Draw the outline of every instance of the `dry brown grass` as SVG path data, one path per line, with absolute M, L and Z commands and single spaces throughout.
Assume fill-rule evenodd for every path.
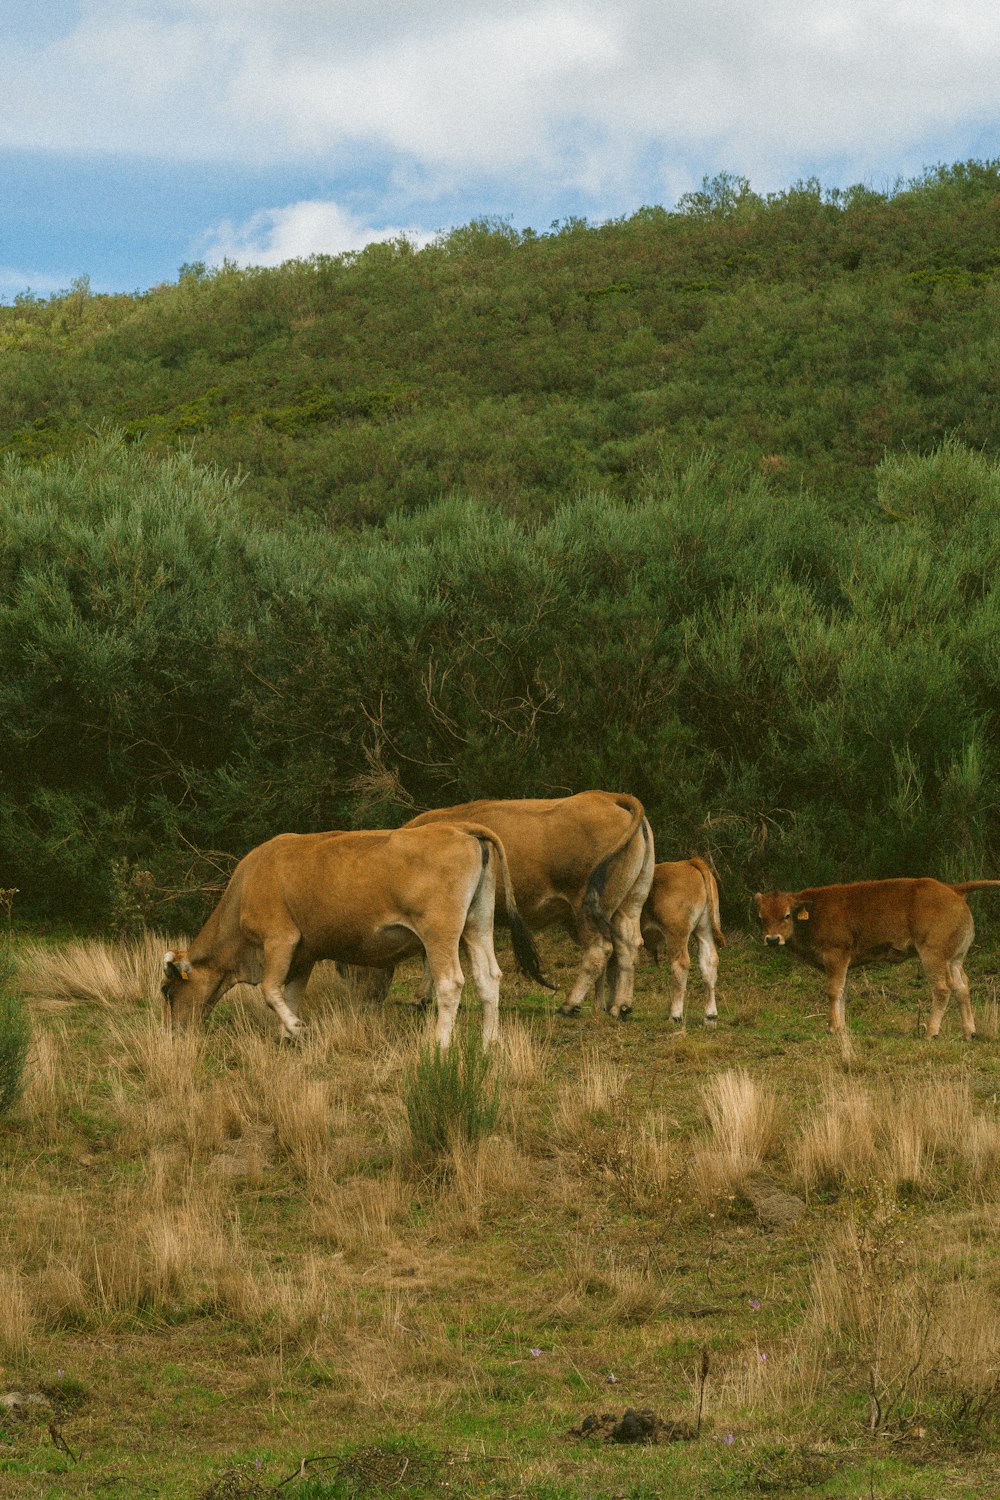
M 579 1319 L 595 1315 L 595 1303 L 609 1323 L 645 1323 L 663 1313 L 675 1288 L 672 1279 L 664 1273 L 659 1261 L 649 1254 L 629 1253 L 585 1235 L 574 1235 L 556 1254 L 561 1286 L 556 1298 L 542 1307 L 542 1315 L 549 1320 L 571 1324 Z
M 57 948 L 35 943 L 27 943 L 20 949 L 18 967 L 19 986 L 26 998 L 41 1008 L 56 1009 L 67 1006 L 84 1005 L 113 1010 L 124 1008 L 128 1009 L 158 1001 L 164 950 L 172 944 L 158 935 L 148 935 L 140 939 L 113 945 L 98 939 L 85 939 Z
M 0 1356 L 17 1362 L 26 1357 L 31 1346 L 34 1323 L 30 1293 L 23 1277 L 17 1269 L 7 1266 L 0 1269 Z
M 894 1191 L 906 1186 L 924 1190 L 947 1180 L 954 1186 L 967 1182 L 981 1192 L 1000 1182 L 1000 1121 L 975 1114 L 972 1088 L 968 1076 L 943 1078 L 935 1074 L 895 1089 L 884 1083 L 868 1087 L 833 1076 L 828 1078 L 815 1116 L 804 1125 L 791 1151 L 792 1171 L 807 1193 L 826 1187 L 863 1188 L 877 1182 Z
M 34 1138 L 52 1144 L 58 1140 L 65 1127 L 66 1116 L 71 1109 L 82 1107 L 88 1096 L 93 1082 L 93 1068 L 89 1059 L 74 1056 L 72 1040 L 65 1026 L 57 1020 L 44 1028 L 37 1026 L 33 1029 L 25 1071 L 25 1086 L 18 1112 L 27 1122 Z
M 139 1155 L 167 1142 L 181 1143 L 193 1159 L 218 1150 L 228 1139 L 241 1133 L 248 1119 L 232 1080 L 213 1076 L 208 1067 L 209 1045 L 204 1033 L 191 1031 L 174 1034 L 164 1030 L 149 1013 L 126 1018 L 113 1017 L 108 1028 L 114 1057 L 110 1070 L 110 1098 L 123 1152 Z
M 524 1209 L 533 1199 L 537 1173 L 534 1164 L 510 1138 L 494 1135 L 474 1142 L 456 1141 L 452 1144 L 437 1187 L 432 1222 L 434 1236 L 439 1239 L 465 1238 L 478 1234 L 486 1221 L 501 1213 Z
M 709 1129 L 709 1142 L 694 1151 L 689 1164 L 690 1179 L 696 1195 L 705 1203 L 736 1193 L 761 1166 L 779 1142 L 782 1123 L 782 1112 L 773 1088 L 755 1079 L 743 1069 L 727 1070 L 710 1081 L 701 1091 Z
M 964 1396 L 976 1402 L 996 1391 L 1000 1373 L 1000 1327 L 995 1316 L 995 1298 L 989 1284 L 964 1266 L 949 1266 L 941 1255 L 927 1256 L 904 1213 L 886 1196 L 865 1213 L 853 1213 L 837 1230 L 828 1249 L 817 1260 L 804 1331 L 824 1352 L 829 1365 L 855 1367 L 869 1394 L 871 1429 L 889 1428 L 912 1411 L 914 1403 L 931 1400 L 957 1402 Z
M 585 1055 L 578 1077 L 558 1090 L 552 1116 L 551 1133 L 556 1142 L 572 1148 L 588 1126 L 607 1123 L 623 1110 L 627 1089 L 627 1075 L 622 1068 L 606 1061 L 595 1049 Z
M 327 1183 L 312 1204 L 313 1231 L 318 1238 L 350 1254 L 367 1253 L 382 1249 L 394 1240 L 408 1217 L 413 1199 L 412 1188 L 393 1170 L 383 1177 L 364 1176 L 337 1183 Z

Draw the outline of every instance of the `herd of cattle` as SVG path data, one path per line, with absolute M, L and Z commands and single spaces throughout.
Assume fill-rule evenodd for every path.
M 716 1021 L 717 945 L 723 944 L 716 880 L 700 858 L 655 864 L 653 835 L 641 803 L 631 795 L 591 791 L 561 798 L 481 801 L 425 812 L 398 830 L 282 835 L 256 847 L 237 866 L 220 900 L 187 952 L 170 950 L 164 955 L 164 1018 L 174 1026 L 201 1022 L 224 993 L 237 983 L 259 984 L 280 1022 L 283 1039 L 293 1039 L 302 1026 L 297 1010 L 314 965 L 323 959 L 380 970 L 386 989 L 397 962 L 416 955 L 425 960 L 424 998 L 437 998 L 437 1043 L 449 1044 L 462 992 L 464 959 L 481 1000 L 484 1044 L 497 1034 L 500 974 L 493 943 L 494 916 L 509 926 L 518 968 L 548 988 L 531 932 L 559 923 L 583 949 L 578 971 L 561 1010 L 574 1015 L 593 990 L 613 1018 L 625 1018 L 632 1006 L 636 961 L 644 943 L 656 957 L 665 945 L 671 968 L 671 1018 L 682 1021 L 692 934 L 696 937 L 706 994 L 705 1023 Z M 927 1036 L 936 1037 L 952 990 L 957 995 L 966 1039 L 976 1031 L 963 962 L 975 932 L 966 894 L 1000 882 L 974 881 L 950 886 L 927 878 L 877 881 L 756 894 L 765 943 L 780 946 L 825 972 L 832 1032 L 845 1029 L 845 979 L 850 965 L 919 956 L 933 994 Z

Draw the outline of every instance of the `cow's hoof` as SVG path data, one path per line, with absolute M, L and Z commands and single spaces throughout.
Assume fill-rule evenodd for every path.
M 978 1034 L 974 1031 L 965 1036 L 965 1040 L 972 1042 L 978 1041 Z
M 627 1020 L 630 1017 L 632 1006 L 623 1006 L 617 1013 L 617 1019 L 623 1022 Z M 613 1017 L 616 1012 L 612 1012 Z
M 560 1014 L 570 1017 L 574 1017 L 580 1014 L 581 1007 L 579 1004 L 573 1005 L 565 1004 L 560 1007 Z
M 684 1020 L 683 1016 L 671 1016 L 670 1018 L 671 1022 L 675 1029 L 681 1029 L 684 1024 Z

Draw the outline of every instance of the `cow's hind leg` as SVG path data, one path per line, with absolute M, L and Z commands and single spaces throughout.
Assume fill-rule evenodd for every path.
M 922 953 L 921 959 L 926 977 L 932 992 L 931 1008 L 926 1034 L 929 1039 L 935 1039 L 939 1034 L 943 1018 L 949 1001 L 952 988 L 951 968 L 949 963 L 931 955 Z
M 705 1024 L 713 1027 L 717 1020 L 717 982 L 719 963 L 718 955 L 707 914 L 703 914 L 696 929 L 696 934 L 699 950 L 699 966 L 706 992 L 704 1016 Z
M 962 1017 L 963 1033 L 966 1040 L 973 1040 L 976 1036 L 976 1028 L 968 977 L 960 960 L 953 960 L 949 966 L 949 976 L 960 1007 Z
M 676 1025 L 683 1024 L 686 992 L 690 968 L 690 959 L 687 934 L 671 933 L 668 937 L 671 973 L 671 995 L 670 1018 Z
M 609 1012 L 612 1017 L 624 1019 L 632 1009 L 635 971 L 639 952 L 642 946 L 641 915 L 653 881 L 655 856 L 651 831 L 644 820 L 642 831 L 641 859 L 631 885 L 610 918 L 610 923 L 615 961 L 615 985 Z
M 443 1050 L 449 1045 L 460 1004 L 464 980 L 464 975 L 460 963 L 458 942 L 439 941 L 425 948 L 426 959 L 437 1001 L 436 1042 Z
M 299 999 L 312 969 L 294 969 L 295 954 L 300 940 L 300 934 L 297 932 L 266 940 L 264 944 L 262 990 L 267 1003 L 277 1016 L 281 1025 L 281 1040 L 295 1040 L 302 1028 L 302 1022 L 286 1002 L 285 993 L 286 985 L 290 983 L 294 995 Z M 304 980 L 297 984 L 304 972 Z
M 496 880 L 496 854 L 490 849 L 489 857 L 468 910 L 459 951 L 466 960 L 482 1006 L 482 1046 L 487 1047 L 497 1037 L 501 972 L 495 952 L 494 931 Z
M 604 936 L 592 922 L 584 918 L 579 922 L 578 935 L 584 951 L 576 977 L 569 995 L 561 1008 L 562 1013 L 568 1015 L 577 1014 L 590 991 L 604 976 L 609 959 L 614 951 L 614 946 L 610 939 Z

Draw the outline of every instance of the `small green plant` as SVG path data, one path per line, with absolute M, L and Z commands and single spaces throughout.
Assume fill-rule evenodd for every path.
M 28 1049 L 30 1029 L 26 1009 L 22 1000 L 12 993 L 9 986 L 15 968 L 8 955 L 0 950 L 0 1120 L 9 1114 L 19 1099 L 24 1086 L 24 1072 Z
M 444 1155 L 458 1142 L 473 1142 L 489 1136 L 495 1129 L 500 1107 L 500 1085 L 477 1032 L 471 1030 L 456 1039 L 446 1051 L 438 1045 L 422 1047 L 406 1085 L 405 1101 L 414 1152 L 416 1156 L 437 1157 Z

